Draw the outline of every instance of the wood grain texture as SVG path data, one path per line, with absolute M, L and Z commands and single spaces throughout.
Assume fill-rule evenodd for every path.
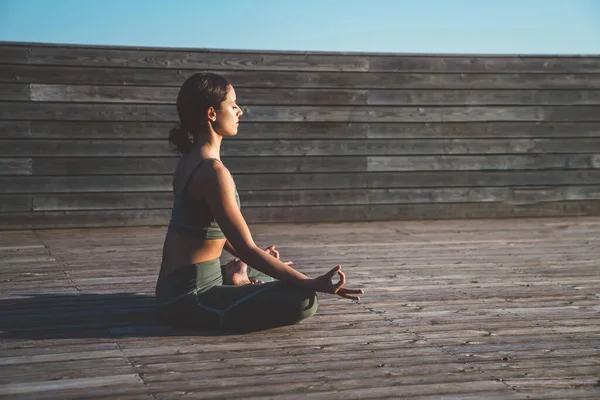
M 600 138 L 574 138 L 567 140 L 549 138 L 551 139 L 438 139 L 421 140 L 417 139 L 341 140 L 239 140 L 226 143 L 222 149 L 222 156 L 227 157 L 275 157 L 283 155 L 288 157 L 321 156 L 381 156 L 404 155 L 445 155 L 544 154 L 548 153 L 565 154 L 600 154 Z M 175 156 L 174 152 L 165 140 L 41 140 L 1 140 L 0 156 L 9 157 L 18 154 L 23 157 L 42 157 L 50 154 L 55 157 L 83 156 L 90 157 L 164 157 Z
M 526 89 L 568 89 L 591 90 L 600 89 L 600 74 L 587 73 L 575 74 L 547 73 L 543 74 L 519 73 L 464 73 L 460 74 L 428 73 L 374 73 L 352 72 L 281 72 L 234 70 L 219 71 L 231 80 L 234 86 L 242 88 L 267 87 L 287 88 L 376 89 Z M 100 68 L 26 65 L 8 65 L 0 69 L 0 82 L 13 83 L 22 82 L 48 84 L 66 84 L 129 85 L 178 86 L 197 71 L 192 70 L 133 68 Z
M 29 61 L 29 56 L 30 50 L 29 46 L 17 46 L 7 45 L 3 43 L 0 46 L 0 59 L 2 64 L 27 64 Z
M 600 154 L 543 154 L 521 155 L 491 155 L 393 156 L 338 156 L 332 157 L 322 156 L 300 157 L 223 157 L 222 161 L 233 174 L 254 173 L 345 172 L 419 171 L 470 170 L 499 170 L 592 169 L 600 168 Z M 47 175 L 158 175 L 174 173 L 178 160 L 178 156 L 164 157 L 100 157 L 96 156 L 63 158 L 57 157 L 37 157 L 32 160 L 33 167 L 29 166 L 28 173 L 38 176 Z
M 597 314 L 599 217 L 393 221 L 359 223 L 275 224 L 253 224 L 251 228 L 258 245 L 276 244 L 284 259 L 293 259 L 295 267 L 312 277 L 324 271 L 329 265 L 342 264 L 350 286 L 366 289 L 360 304 L 320 294 L 318 313 L 300 324 L 248 334 L 187 330 L 161 325 L 154 317 L 154 290 L 166 227 L 131 227 L 92 229 L 60 229 L 0 232 L 0 267 L 1 317 L 18 323 L 4 327 L 0 355 L 0 389 L 4 396 L 31 399 L 188 398 L 345 399 L 349 398 L 408 399 L 592 399 L 597 397 L 597 333 L 600 322 Z M 353 368 L 335 359 L 334 354 L 353 354 Z M 43 268 L 32 258 L 45 255 L 51 264 Z M 73 283 L 71 288 L 58 286 L 58 276 Z M 36 289 L 27 293 L 25 284 Z
M 200 50 L 192 49 L 118 48 L 78 46 L 41 46 L 19 45 L 2 46 L 3 55 L 20 54 L 10 59 L 15 63 L 26 63 L 28 59 L 27 54 L 31 52 L 31 62 L 38 64 L 124 67 L 212 69 L 217 68 L 252 70 L 293 70 L 346 71 L 350 70 L 395 72 L 412 71 L 435 72 L 485 72 L 499 70 L 510 72 L 556 72 L 567 73 L 573 70 L 587 72 L 600 72 L 599 59 L 594 56 L 539 56 L 507 55 L 498 56 L 466 55 L 415 55 L 407 54 L 400 57 L 390 54 L 370 53 L 267 51 L 258 54 L 254 51 L 237 51 L 204 49 Z
M 600 90 L 587 90 L 389 90 L 383 89 L 379 90 L 305 89 L 253 88 L 239 88 L 236 92 L 239 104 L 248 105 L 363 105 L 596 105 L 600 104 Z M 31 100 L 36 101 L 69 102 L 136 103 L 152 103 L 175 104 L 180 87 L 115 86 L 64 85 L 32 84 L 31 89 Z M 7 87 L 4 92 L 14 86 L 14 92 L 20 84 L 1 84 L 0 89 L 0 99 L 2 99 L 3 86 Z M 22 91 L 27 95 L 27 87 Z
M 428 106 L 424 107 L 379 107 L 375 106 L 355 107 L 321 107 L 297 106 L 293 107 L 279 106 L 257 106 L 244 106 L 245 120 L 256 122 L 424 122 L 515 121 L 600 122 L 600 106 L 579 106 L 575 107 L 565 106 L 548 107 L 540 106 L 497 106 L 441 107 Z M 139 105 L 117 104 L 43 103 L 16 103 L 0 102 L 0 118 L 19 120 L 59 120 L 76 121 L 91 120 L 159 122 L 177 122 L 176 109 L 172 106 L 147 104 Z
M 372 189 L 302 190 L 239 190 L 243 210 L 247 207 L 289 207 L 319 205 L 358 205 L 397 204 L 453 203 L 496 202 L 510 204 L 531 204 L 543 202 L 555 202 L 579 200 L 600 200 L 600 185 L 584 186 L 504 187 L 500 188 L 488 187 L 442 188 Z M 39 211 L 143 209 L 168 209 L 172 208 L 173 196 L 171 192 L 137 192 L 135 193 L 79 193 L 16 195 L 15 205 L 19 197 L 33 197 L 33 210 Z M 32 209 L 28 208 L 8 208 L 3 211 L 20 211 Z
M 560 137 L 564 138 L 583 137 L 600 137 L 600 123 L 588 122 L 472 122 L 465 123 L 457 122 L 425 123 L 414 122 L 396 123 L 310 122 L 272 122 L 266 123 L 245 121 L 242 117 L 238 135 L 231 139 L 324 139 L 391 138 L 399 139 L 412 138 L 513 138 Z M 30 122 L 0 122 L 0 130 L 5 138 L 22 137 L 61 139 L 158 139 L 167 140 L 169 131 L 176 125 L 172 122 L 110 121 L 34 121 Z
M 426 220 L 474 218 L 500 218 L 597 215 L 600 211 L 600 202 L 592 200 L 582 201 L 540 202 L 525 204 L 507 204 L 491 202 L 468 203 L 390 204 L 315 206 L 294 206 L 294 222 L 323 222 L 407 220 Z M 162 226 L 167 225 L 171 214 L 171 209 L 131 210 L 116 210 L 43 211 L 28 213 L 18 212 L 0 213 L 0 229 L 5 230 L 11 229 L 17 224 L 22 229 L 73 228 L 81 226 L 91 227 L 148 226 Z M 249 207 L 244 209 L 243 214 L 249 223 L 269 223 L 286 222 L 290 207 Z
M 236 174 L 234 177 L 238 190 L 287 190 L 391 188 L 446 187 L 465 187 L 536 186 L 583 185 L 600 185 L 600 170 L 576 170 L 554 171 L 516 170 L 518 171 L 441 171 L 342 173 L 248 174 Z M 7 194 L 90 192 L 161 192 L 172 191 L 172 175 L 61 176 L 0 177 L 0 193 Z
M 0 138 L 26 138 L 30 136 L 30 123 L 21 121 L 17 122 L 11 121 L 0 121 Z
M 32 175 L 32 158 L 0 158 L 0 175 Z
M 243 206 L 269 218 L 307 219 L 310 215 L 328 217 L 328 207 L 341 207 L 336 217 L 358 215 L 405 219 L 407 210 L 390 211 L 385 207 L 402 204 L 421 207 L 423 216 L 456 214 L 456 218 L 469 218 L 487 210 L 498 216 L 522 215 L 529 206 L 539 204 L 532 215 L 593 212 L 599 183 L 600 125 L 600 56 L 440 55 L 314 52 L 253 51 L 0 43 L 0 194 L 6 201 L 0 210 L 4 215 L 19 213 L 11 222 L 42 220 L 47 228 L 64 213 L 66 220 L 97 224 L 119 224 L 123 213 L 132 213 L 128 224 L 156 222 L 170 206 L 171 175 L 179 158 L 166 139 L 178 120 L 175 100 L 184 79 L 199 71 L 215 71 L 231 78 L 244 111 L 238 135 L 223 143 L 222 158 L 233 173 L 240 191 L 248 195 Z M 442 204 L 459 204 L 442 213 L 436 208 Z M 274 210 L 288 207 L 285 217 Z M 573 202 L 584 204 L 578 210 Z M 147 210 L 148 216 L 135 214 Z
M 11 83 L 0 83 L 0 101 L 26 101 L 30 100 L 30 92 L 29 85 L 19 83 L 15 84 Z
M 0 212 L 23 211 L 29 211 L 33 210 L 33 198 L 31 195 L 11 194 L 2 194 L 0 197 Z

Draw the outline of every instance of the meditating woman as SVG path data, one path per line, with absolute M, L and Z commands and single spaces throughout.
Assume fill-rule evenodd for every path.
M 219 157 L 222 139 L 236 135 L 242 111 L 237 104 L 235 91 L 227 79 L 219 75 L 210 73 L 198 73 L 187 79 L 181 88 L 176 102 L 181 126 L 172 130 L 169 139 L 182 155 L 173 177 L 174 202 L 171 219 L 164 243 L 161 268 L 156 288 L 156 295 L 159 314 L 167 322 L 187 327 L 244 331 L 252 331 L 293 324 L 313 315 L 317 309 L 316 292 L 335 294 L 346 298 L 358 300 L 362 290 L 345 288 L 346 278 L 339 265 L 319 277 L 312 279 L 292 268 L 289 262 L 280 261 L 278 252 L 273 245 L 264 251 L 256 246 L 241 212 L 239 198 L 233 178 Z M 222 268 L 219 260 L 224 248 L 237 258 Z M 337 274 L 340 281 L 334 284 L 332 280 Z

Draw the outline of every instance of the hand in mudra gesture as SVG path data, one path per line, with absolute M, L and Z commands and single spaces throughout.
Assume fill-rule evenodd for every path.
M 360 300 L 358 294 L 362 294 L 365 292 L 361 289 L 354 289 L 344 288 L 346 281 L 345 275 L 341 270 L 341 266 L 338 265 L 327 273 L 309 281 L 309 287 L 313 290 L 324 293 L 335 294 L 342 297 L 354 300 Z M 279 251 L 276 250 L 274 245 L 266 247 L 265 251 L 279 260 Z M 340 277 L 340 281 L 334 284 L 332 280 L 336 274 Z M 292 260 L 283 263 L 289 265 L 293 264 Z
M 360 300 L 358 294 L 362 294 L 365 292 L 361 289 L 353 289 L 345 288 L 346 278 L 345 274 L 341 271 L 341 266 L 339 264 L 328 272 L 314 279 L 311 279 L 309 283 L 309 287 L 314 290 L 320 292 L 333 294 L 354 300 Z M 340 279 L 335 285 L 332 280 L 337 273 Z

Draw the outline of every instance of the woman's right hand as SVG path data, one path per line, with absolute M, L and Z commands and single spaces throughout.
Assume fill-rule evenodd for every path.
M 345 288 L 346 279 L 345 275 L 341 270 L 341 266 L 337 264 L 337 266 L 325 274 L 313 279 L 310 279 L 307 285 L 309 288 L 318 292 L 333 294 L 346 298 L 356 300 L 360 300 L 360 297 L 356 295 L 365 293 L 362 289 L 353 289 Z M 334 284 L 332 280 L 336 274 L 340 277 L 340 281 Z

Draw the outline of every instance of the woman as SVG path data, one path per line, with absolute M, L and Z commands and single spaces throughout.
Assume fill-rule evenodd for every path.
M 237 104 L 235 91 L 227 79 L 217 74 L 199 73 L 187 79 L 181 88 L 177 100 L 180 127 L 172 130 L 169 139 L 182 155 L 173 178 L 174 202 L 171 219 L 164 243 L 162 263 L 156 289 L 156 296 L 160 315 L 171 323 L 197 328 L 251 331 L 296 323 L 315 314 L 317 307 L 316 291 L 358 300 L 362 290 L 345 288 L 345 277 L 339 265 L 324 275 L 311 279 L 280 260 L 278 251 L 272 246 L 263 251 L 256 246 L 240 210 L 238 194 L 230 172 L 220 161 L 220 148 L 223 137 L 236 136 L 240 119 L 243 113 Z M 238 258 L 221 268 L 219 260 L 223 248 Z M 333 285 L 332 278 L 337 274 L 341 280 Z

